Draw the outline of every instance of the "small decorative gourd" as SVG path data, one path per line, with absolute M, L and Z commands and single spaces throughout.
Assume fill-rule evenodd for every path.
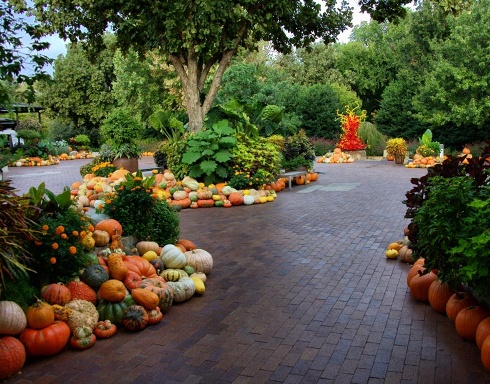
M 127 308 L 124 313 L 122 320 L 123 325 L 130 331 L 139 331 L 144 329 L 148 323 L 149 319 L 148 313 L 143 306 L 139 305 L 132 305 Z
M 109 275 L 114 278 L 123 281 L 128 271 L 128 269 L 124 262 L 121 254 L 115 253 L 111 253 L 107 258 L 107 262 L 109 269 Z

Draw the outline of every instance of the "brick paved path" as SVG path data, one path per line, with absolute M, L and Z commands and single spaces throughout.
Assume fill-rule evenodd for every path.
M 384 258 L 384 249 L 389 242 L 399 239 L 407 222 L 403 217 L 405 206 L 401 203 L 407 190 L 411 188 L 410 178 L 424 175 L 424 170 L 408 169 L 383 161 L 360 161 L 353 164 L 337 165 L 316 164 L 316 169 L 324 172 L 317 182 L 282 192 L 273 203 L 218 209 L 184 210 L 181 214 L 181 234 L 213 254 L 215 266 L 209 278 L 204 295 L 173 306 L 161 323 L 136 334 L 120 331 L 111 339 L 99 341 L 91 349 L 81 352 L 68 349 L 58 356 L 28 363 L 21 374 L 9 382 L 28 383 L 346 383 L 489 383 L 490 375 L 482 366 L 476 344 L 462 341 L 458 336 L 450 319 L 411 299 L 406 284 L 407 264 Z M 15 184 L 21 180 L 14 175 Z

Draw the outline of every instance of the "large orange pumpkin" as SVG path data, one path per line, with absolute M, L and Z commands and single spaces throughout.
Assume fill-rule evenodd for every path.
M 38 330 L 30 328 L 26 328 L 21 334 L 19 338 L 26 350 L 27 356 L 48 356 L 53 355 L 61 351 L 66 345 L 70 337 L 71 333 L 69 326 L 64 321 L 57 321 L 52 324 L 42 329 Z
M 122 235 L 123 233 L 123 229 L 121 225 L 117 220 L 113 219 L 105 219 L 98 222 L 95 226 L 95 230 L 101 230 L 105 231 L 111 235 Z
M 432 283 L 437 280 L 437 275 L 431 272 L 426 273 L 419 271 L 410 281 L 409 288 L 413 298 L 419 301 L 428 302 L 429 293 L 429 289 Z
M 149 261 L 144 258 L 140 256 L 123 256 L 123 259 L 128 271 L 132 271 L 138 274 L 142 279 L 147 278 L 153 278 L 158 276 L 155 268 Z
M 482 345 L 481 352 L 481 357 L 482 363 L 487 371 L 490 371 L 490 336 L 488 336 L 484 341 Z
M 458 314 L 462 309 L 470 306 L 474 306 L 479 305 L 477 301 L 470 293 L 462 291 L 464 292 L 458 292 L 452 295 L 448 301 L 446 307 L 446 313 L 449 318 L 454 322 Z
M 408 288 L 410 286 L 410 282 L 413 277 L 418 274 L 419 271 L 425 271 L 425 269 L 423 266 L 423 265 L 418 264 L 414 264 L 409 271 L 407 275 L 407 284 Z
M 114 279 L 109 279 L 101 285 L 98 291 L 98 295 L 103 299 L 107 301 L 114 302 L 121 302 L 126 296 L 127 292 L 126 288 L 122 282 L 118 280 Z
M 57 304 L 63 306 L 71 300 L 71 293 L 69 289 L 65 285 L 61 283 L 54 283 L 46 286 L 41 289 L 41 298 L 45 300 L 48 304 Z
M 244 200 L 242 193 L 238 192 L 233 192 L 228 196 L 228 200 L 232 203 L 231 204 L 235 206 L 240 205 L 242 205 Z
M 455 324 L 456 332 L 464 339 L 470 341 L 476 341 L 476 334 L 477 328 L 481 321 L 490 316 L 490 312 L 481 306 L 470 306 L 462 309 L 457 315 L 455 320 Z
M 49 304 L 41 300 L 37 300 L 34 304 L 29 307 L 26 312 L 27 326 L 34 329 L 41 329 L 53 324 L 55 320 L 55 316 L 53 307 Z
M 475 338 L 477 346 L 481 351 L 483 343 L 488 336 L 490 336 L 490 317 L 487 317 L 479 323 L 477 329 Z
M 453 291 L 447 283 L 443 283 L 439 280 L 432 283 L 429 289 L 429 294 L 428 298 L 430 306 L 435 310 L 440 313 L 446 314 L 446 306 L 449 299 L 455 292 Z
M 1 364 L 0 373 L 0 380 L 6 379 L 14 375 L 20 371 L 24 365 L 26 358 L 26 353 L 24 345 L 16 338 L 11 336 L 4 336 L 0 338 L 0 360 Z

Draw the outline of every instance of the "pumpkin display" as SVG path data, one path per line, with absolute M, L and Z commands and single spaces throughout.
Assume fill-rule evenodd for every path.
M 123 229 L 121 225 L 117 220 L 113 219 L 104 219 L 100 221 L 95 225 L 95 230 L 99 230 L 107 232 L 110 236 L 117 234 L 122 236 L 123 232 Z
M 20 371 L 24 365 L 26 360 L 26 353 L 24 345 L 16 338 L 12 336 L 2 336 L 0 339 L 0 380 L 6 379 L 14 375 Z
M 71 310 L 68 315 L 67 323 L 69 327 L 72 331 L 79 327 L 87 326 L 92 329 L 98 321 L 99 315 L 95 306 L 95 305 L 90 302 L 85 300 L 77 299 L 78 300 L 73 300 L 66 304 L 66 307 Z
M 414 299 L 420 301 L 424 302 L 428 302 L 429 293 L 429 289 L 432 283 L 437 280 L 437 275 L 431 272 L 425 273 L 419 270 L 418 274 L 413 277 L 410 281 L 409 289 L 411 294 Z
M 158 243 L 151 241 L 138 241 L 135 246 L 140 256 L 144 255 L 146 252 L 151 251 L 156 252 L 154 253 L 159 253 L 159 247 Z
M 139 331 L 144 329 L 148 323 L 149 319 L 149 315 L 144 307 L 140 305 L 130 305 L 125 311 L 122 319 L 122 323 L 127 330 L 132 331 Z
M 145 309 L 150 310 L 157 308 L 159 303 L 159 298 L 157 294 L 149 290 L 142 288 L 136 288 L 131 291 L 131 294 L 136 303 L 144 307 Z
M 94 329 L 94 333 L 97 338 L 101 339 L 108 338 L 112 336 L 116 333 L 118 327 L 109 320 L 105 320 L 103 321 L 99 321 L 96 325 Z
M 103 300 L 99 300 L 97 308 L 99 315 L 99 319 L 103 321 L 109 320 L 114 324 L 118 326 L 122 324 L 122 318 L 127 307 L 136 304 L 132 296 L 128 295 L 123 301 L 116 303 L 111 302 Z
M 109 279 L 101 285 L 98 291 L 98 295 L 101 299 L 112 302 L 119 302 L 123 300 L 126 296 L 128 292 L 123 282 L 115 279 Z
M 0 335 L 18 335 L 25 329 L 27 325 L 27 321 L 25 313 L 19 305 L 13 301 L 3 300 L 5 301 L 0 301 Z
M 463 308 L 457 315 L 455 321 L 455 325 L 456 331 L 460 337 L 466 340 L 471 341 L 476 341 L 476 334 L 477 328 L 481 321 L 490 316 L 490 311 L 481 306 L 477 305 L 478 306 L 471 306 Z
M 64 349 L 70 337 L 71 333 L 69 326 L 65 322 L 59 321 L 55 321 L 54 323 L 42 329 L 37 330 L 31 328 L 27 328 L 20 334 L 19 339 L 25 347 L 27 356 L 49 356 L 57 353 Z
M 128 271 L 127 267 L 123 260 L 122 255 L 118 253 L 111 253 L 107 258 L 107 262 L 109 270 L 109 275 L 115 279 L 122 281 L 125 277 Z
M 484 319 L 479 323 L 476 331 L 475 340 L 478 347 L 481 351 L 483 343 L 488 336 L 490 336 L 490 317 L 488 317 Z
M 184 265 L 188 265 L 194 268 L 198 272 L 202 272 L 206 274 L 210 273 L 213 267 L 213 259 L 210 253 L 200 248 L 185 252 L 184 257 L 185 255 L 185 261 Z
M 69 289 L 62 283 L 53 283 L 46 286 L 41 289 L 41 298 L 51 305 L 56 304 L 63 306 L 68 303 L 71 299 L 71 293 Z
M 195 293 L 199 295 L 202 295 L 205 291 L 205 287 L 204 283 L 199 277 L 190 275 L 190 277 L 194 283 L 195 287 Z
M 157 308 L 147 311 L 148 313 L 149 318 L 148 320 L 148 324 L 152 325 L 160 323 L 163 318 L 163 314 L 158 306 Z
M 429 289 L 428 300 L 431 307 L 436 311 L 440 313 L 446 314 L 446 306 L 449 299 L 455 292 L 453 291 L 447 283 L 443 283 L 439 280 L 435 280 L 431 285 Z
M 159 298 L 159 302 L 158 306 L 164 314 L 169 309 L 173 302 L 174 298 L 174 291 L 170 285 L 162 278 L 149 278 L 142 281 L 140 287 L 148 290 L 156 294 Z
M 452 295 L 449 299 L 446 305 L 446 313 L 449 318 L 454 322 L 458 314 L 462 309 L 470 306 L 474 306 L 478 305 L 477 300 L 469 293 L 465 291 L 461 291 L 463 292 L 458 292 Z
M 34 329 L 41 329 L 46 327 L 52 324 L 55 320 L 55 316 L 53 307 L 49 304 L 44 301 L 38 299 L 35 303 L 28 308 L 26 312 L 27 326 Z
M 80 299 L 82 300 L 86 300 L 90 302 L 95 305 L 97 301 L 97 295 L 95 291 L 90 286 L 76 278 L 76 279 L 66 284 L 66 286 L 70 291 L 72 300 Z
M 103 283 L 109 279 L 109 275 L 107 271 L 100 265 L 90 265 L 86 267 L 81 276 L 81 280 L 94 290 L 97 291 Z
M 214 206 L 215 201 L 211 198 L 209 199 L 201 199 L 197 200 L 197 206 L 201 208 L 209 208 Z
M 158 275 L 155 269 L 151 263 L 147 260 L 142 257 L 138 256 L 124 256 L 123 259 L 125 264 L 128 269 L 128 271 L 132 271 L 140 275 L 142 279 L 147 278 L 157 277 Z
M 177 242 L 177 244 L 181 244 L 185 249 L 187 251 L 193 250 L 197 248 L 196 244 L 190 240 L 186 239 L 179 239 Z
M 244 195 L 243 198 L 243 204 L 246 205 L 253 205 L 255 202 L 255 200 L 253 196 L 249 195 Z
M 104 247 L 108 245 L 111 239 L 111 238 L 108 232 L 100 230 L 99 231 L 98 229 L 93 231 L 92 236 L 94 240 L 96 248 L 97 247 Z
M 189 299 L 194 295 L 195 291 L 195 287 L 194 280 L 189 277 L 185 276 L 180 278 L 177 282 L 168 282 L 168 285 L 173 289 L 174 293 L 173 301 L 178 303 L 183 302 Z
M 140 275 L 133 271 L 128 271 L 125 278 L 123 282 L 126 288 L 130 291 L 140 286 L 143 279 L 142 279 Z
M 182 251 L 172 244 L 167 244 L 161 249 L 160 257 L 164 264 L 166 268 L 170 268 L 174 269 L 183 268 L 186 264 L 186 257 Z

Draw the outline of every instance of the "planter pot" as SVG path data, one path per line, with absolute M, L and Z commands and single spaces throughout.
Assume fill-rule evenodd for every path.
M 402 164 L 400 165 L 404 164 L 405 159 L 405 155 L 395 155 L 395 164 Z
M 119 168 L 123 168 L 131 172 L 136 172 L 138 169 L 138 160 L 137 156 L 132 158 L 119 158 L 112 161 L 113 165 Z

